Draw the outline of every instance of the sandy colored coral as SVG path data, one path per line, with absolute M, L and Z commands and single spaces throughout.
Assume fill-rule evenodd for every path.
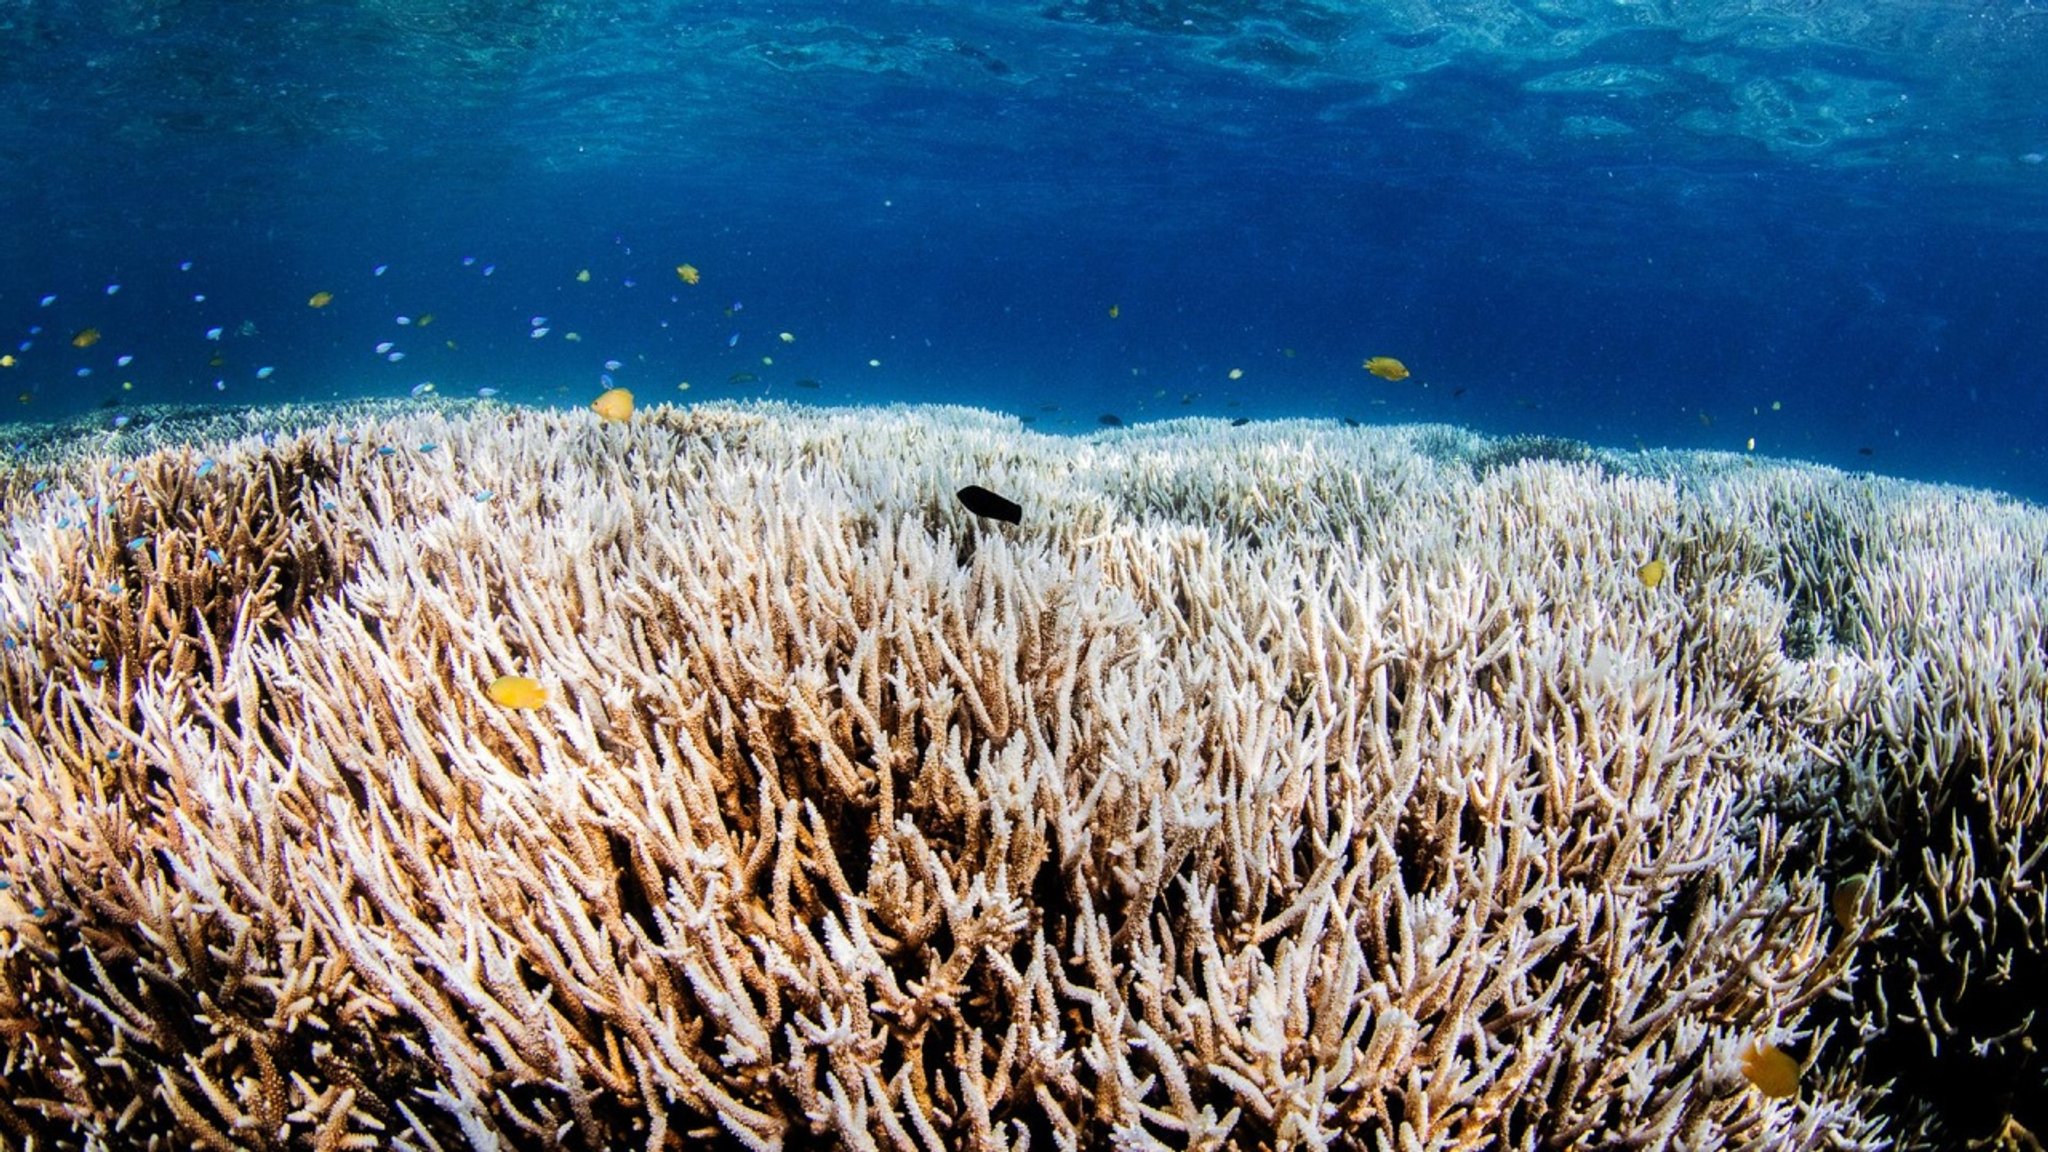
M 489 409 L 364 420 L 129 459 L 83 457 L 0 483 L 15 523 L 0 587 L 5 826 L 0 826 L 0 1131 L 24 1147 L 398 1148 L 1072 1148 L 1907 1147 L 2032 1126 L 2024 1089 L 2041 1078 L 2044 623 L 2048 515 L 1986 498 L 1743 462 L 1676 476 L 1632 473 L 1623 460 L 1512 459 L 1454 431 L 1192 421 L 1062 441 L 972 410 L 657 409 L 611 425 L 589 413 Z M 1769 1099 L 1743 1079 L 1742 1053 L 1762 1042 L 1802 1062 L 1797 1097 Z M 975 520 L 951 495 L 973 481 L 1022 503 L 1021 527 Z M 503 674 L 537 679 L 546 703 L 512 710 L 486 694 Z M 1656 590 L 1635 574 L 1654 555 L 1671 566 Z M 1975 1087 L 1946 1088 L 1966 1057 Z

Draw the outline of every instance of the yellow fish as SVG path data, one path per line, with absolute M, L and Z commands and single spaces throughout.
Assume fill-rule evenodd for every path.
M 793 333 L 786 331 L 779 333 L 779 340 L 785 344 L 792 344 L 796 339 Z
M 1777 1099 L 1793 1096 L 1797 1092 L 1800 1069 L 1797 1061 L 1771 1044 L 1753 1040 L 1744 1046 L 1741 1056 L 1741 1070 L 1746 1079 L 1767 1097 Z
M 610 422 L 623 422 L 630 418 L 633 408 L 633 395 L 629 390 L 621 387 L 615 387 L 604 392 L 592 402 L 591 407 L 603 420 Z
M 1653 590 L 1659 587 L 1668 573 L 1668 565 L 1660 558 L 1655 558 L 1639 567 L 1637 573 L 1645 587 Z
M 699 270 L 693 265 L 686 263 L 676 266 L 676 272 L 680 280 L 687 284 L 694 285 L 698 284 L 700 280 Z
M 435 318 L 434 313 L 425 313 L 415 320 L 415 327 L 424 327 L 432 323 Z
M 87 327 L 74 334 L 71 340 L 73 346 L 81 349 L 89 347 L 100 341 L 102 333 L 95 327 Z
M 1853 929 L 1860 918 L 1864 907 L 1864 898 L 1869 883 L 1867 875 L 1858 874 L 1847 878 L 1839 883 L 1832 894 L 1831 903 L 1833 915 L 1839 926 L 1845 930 Z
M 1232 368 L 1228 374 L 1228 378 L 1233 381 L 1242 379 L 1244 375 L 1244 371 L 1240 368 Z
M 575 278 L 579 283 L 588 283 L 592 277 L 590 271 L 586 268 L 578 271 Z
M 17 361 L 12 354 L 0 355 L 0 367 L 10 368 L 16 365 Z
M 533 709 L 541 707 L 547 699 L 547 691 L 540 683 L 529 677 L 508 675 L 499 677 L 488 686 L 487 693 L 492 700 L 501 706 L 517 709 Z
M 1383 379 L 1390 381 L 1397 381 L 1407 378 L 1411 373 L 1399 359 L 1383 356 L 1374 356 L 1364 361 L 1362 367 L 1367 371 Z
M 308 300 L 309 306 L 315 309 L 325 308 L 333 299 L 333 293 L 324 290 L 314 293 Z
M 1108 309 L 1108 316 L 1112 319 L 1117 319 L 1120 315 L 1120 305 L 1112 304 Z

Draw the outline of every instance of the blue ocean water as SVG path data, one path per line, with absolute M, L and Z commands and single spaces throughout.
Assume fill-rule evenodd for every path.
M 14 420 L 46 420 L 155 403 L 250 403 L 434 392 L 584 405 L 609 377 L 648 403 L 766 396 L 820 403 L 946 400 L 1015 411 L 1054 433 L 1189 414 L 1447 421 L 1486 431 L 1776 455 L 2048 497 L 2048 3 L 1525 0 L 1039 0 L 1033 3 L 376 2 L 165 3 L 49 0 L 0 7 L 0 341 L 0 397 Z M 1413 375 L 1385 382 L 1360 368 L 1373 355 L 1398 357 Z

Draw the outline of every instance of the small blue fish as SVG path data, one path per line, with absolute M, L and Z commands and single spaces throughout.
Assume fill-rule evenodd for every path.
M 438 444 L 434 442 L 424 442 L 419 445 L 418 450 L 423 453 L 431 453 L 437 449 Z
M 494 491 L 486 489 L 475 493 L 475 499 L 480 503 L 485 503 L 491 501 L 494 496 Z
M 44 307 L 50 307 L 57 299 L 56 294 L 50 294 L 42 297 L 39 302 L 39 306 Z
M 476 262 L 475 256 L 464 256 L 461 260 L 462 265 L 466 267 L 473 266 Z
M 392 350 L 395 346 L 392 342 L 386 341 L 377 343 L 374 350 L 377 354 L 382 355 L 387 353 Z
M 211 458 L 206 458 L 201 460 L 197 466 L 196 471 L 197 476 L 203 477 L 212 471 L 216 467 L 216 462 Z
M 378 456 L 388 457 L 394 455 L 397 449 L 390 445 L 381 445 L 376 449 Z
M 390 362 L 395 363 L 399 362 L 405 359 L 406 353 L 394 350 L 386 354 L 385 358 Z
M 337 506 L 333 500 L 322 500 L 320 504 L 321 511 L 333 511 Z
M 382 276 L 386 271 L 389 265 L 380 264 L 373 268 L 373 276 Z
M 623 287 L 630 289 L 636 287 L 637 283 L 635 279 L 629 277 L 622 280 Z
M 76 370 L 76 376 L 82 378 L 92 376 L 92 369 L 89 367 L 81 367 Z
M 478 388 L 476 394 L 481 398 L 488 398 L 493 397 L 499 394 L 499 389 L 493 387 L 486 386 Z
M 481 272 L 484 276 L 488 277 L 494 274 L 496 268 L 495 264 L 486 264 Z
M 407 315 L 399 315 L 394 318 L 396 324 L 403 326 L 408 326 L 412 324 L 412 318 Z
M 415 398 L 418 398 L 434 391 L 434 384 L 428 380 L 414 386 L 410 390 L 410 395 Z
M 534 339 L 539 339 L 545 337 L 551 329 L 545 326 L 533 328 L 529 336 Z
M 210 341 L 218 342 L 222 339 L 224 332 L 223 327 L 215 327 L 208 329 L 205 333 L 205 338 Z
M 111 283 L 106 286 L 105 293 L 108 297 L 116 294 L 121 290 L 121 285 L 117 283 Z
M 610 359 L 605 362 L 604 367 L 607 372 L 616 372 L 623 366 L 621 362 L 615 359 Z
M 122 591 L 122 584 L 117 581 L 110 583 L 108 590 L 110 594 L 119 595 Z
M 727 342 L 727 347 L 736 347 L 740 339 L 740 335 L 736 330 L 729 335 Z
M 40 479 L 32 486 L 31 490 L 32 494 L 39 495 L 45 492 L 50 488 L 51 482 L 49 479 Z
M 255 374 L 258 379 L 267 379 L 272 376 L 275 370 L 274 366 L 263 366 L 258 369 Z
M 729 312 L 736 313 L 742 311 L 744 306 L 742 301 L 736 300 L 730 305 Z
M 179 262 L 178 269 L 182 272 L 189 271 L 194 267 L 193 262 L 189 260 Z
M 132 469 L 124 469 L 120 474 L 121 483 L 128 484 L 135 482 L 138 477 L 138 473 Z
M 610 389 L 616 386 L 613 378 L 609 372 L 600 373 L 600 383 L 603 388 Z
M 530 327 L 537 328 L 545 327 L 548 321 L 547 317 L 540 315 L 536 315 L 530 318 Z
M 109 662 L 104 658 L 95 658 L 90 661 L 88 666 L 91 671 L 98 672 L 104 672 L 109 666 Z
M 131 422 L 132 418 L 127 413 L 116 413 L 111 419 L 110 423 L 113 429 L 118 430 L 125 428 Z
M 226 387 L 225 381 L 222 379 L 217 379 L 214 383 L 215 391 L 224 391 Z
M 203 293 L 195 293 L 192 298 L 193 302 L 198 303 L 204 303 L 208 297 Z
M 118 367 L 125 367 L 130 365 L 134 359 L 133 355 L 125 354 L 117 357 L 116 363 Z
M 217 548 L 209 547 L 204 550 L 205 557 L 212 565 L 217 566 L 223 565 L 225 561 L 225 557 Z

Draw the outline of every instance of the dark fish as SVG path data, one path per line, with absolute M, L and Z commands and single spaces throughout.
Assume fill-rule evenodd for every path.
M 1235 417 L 1230 422 L 1230 427 L 1240 427 L 1250 424 L 1249 418 L 1241 417 Z
M 1864 456 L 1874 456 L 1874 449 L 1868 446 L 1862 446 L 1857 449 L 1859 455 Z
M 1451 394 L 1454 399 L 1465 394 L 1468 388 L 1462 386 L 1460 387 L 1454 388 Z
M 1113 413 L 1105 413 L 1098 418 L 1098 423 L 1108 427 L 1122 427 L 1124 424 L 1123 420 L 1117 415 Z
M 1022 510 L 1020 505 L 979 486 L 970 485 L 959 490 L 957 496 L 963 505 L 974 514 L 996 520 L 1013 524 L 1021 523 Z
M 809 378 L 800 378 L 794 381 L 794 385 L 799 388 L 816 389 L 821 388 L 821 382 L 815 379 Z
M 1360 426 L 1360 422 L 1355 418 L 1347 416 L 1342 418 L 1343 424 L 1347 427 L 1355 428 Z
M 736 384 L 743 384 L 756 382 L 760 378 L 751 372 L 740 371 L 732 374 L 729 378 L 729 383 Z

